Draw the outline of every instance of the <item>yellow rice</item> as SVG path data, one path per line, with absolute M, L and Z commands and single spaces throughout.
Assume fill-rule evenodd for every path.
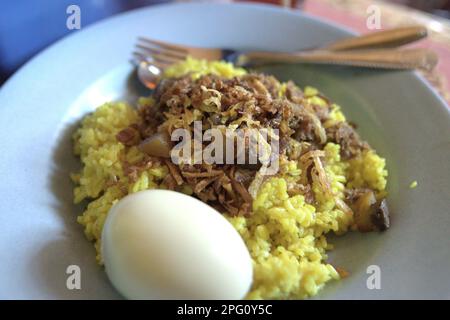
M 333 198 L 322 191 L 319 185 L 312 185 L 317 202 L 316 207 L 306 203 L 304 197 L 300 195 L 290 197 L 287 192 L 287 185 L 298 177 L 303 169 L 296 161 L 281 162 L 281 175 L 268 179 L 263 185 L 253 203 L 253 214 L 249 217 L 227 217 L 245 241 L 253 260 L 254 274 L 253 286 L 247 298 L 252 299 L 264 299 L 305 298 L 315 295 L 329 280 L 341 278 L 333 265 L 327 263 L 327 252 L 333 247 L 327 242 L 326 234 L 331 231 L 337 234 L 343 234 L 352 227 L 353 217 L 338 209 Z M 76 184 L 74 191 L 74 202 L 78 203 L 86 199 L 90 201 L 84 213 L 78 217 L 78 222 L 84 226 L 86 237 L 96 245 L 98 263 L 102 263 L 100 248 L 100 241 L 103 224 L 111 206 L 127 194 L 147 189 L 164 188 L 162 181 L 168 171 L 165 166 L 149 169 L 141 173 L 137 181 L 131 184 L 123 171 L 121 160 L 126 160 L 131 164 L 138 163 L 144 156 L 136 147 L 126 147 L 115 139 L 116 134 L 130 124 L 139 122 L 139 117 L 135 108 L 125 103 L 106 103 L 84 118 L 80 127 L 74 135 L 74 153 L 80 157 L 83 167 L 82 171 L 71 176 Z M 334 193 L 342 199 L 344 187 L 370 187 L 377 191 L 379 197 L 385 196 L 387 172 L 385 168 L 385 160 L 372 151 L 366 151 L 360 156 L 349 161 L 343 161 L 340 156 L 340 146 L 329 142 L 325 147 L 325 170 Z M 173 77 L 191 72 L 194 78 L 210 72 L 226 77 L 241 75 L 246 72 L 223 62 L 209 62 L 190 59 L 167 70 L 164 76 Z M 306 97 L 318 104 L 322 103 L 316 89 L 307 86 L 304 92 Z M 344 116 L 337 105 L 333 105 L 330 122 L 345 121 Z M 143 98 L 138 103 L 151 103 L 151 98 Z M 188 194 L 192 191 L 186 188 Z

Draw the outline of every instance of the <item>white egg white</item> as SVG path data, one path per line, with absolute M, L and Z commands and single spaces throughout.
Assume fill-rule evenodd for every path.
M 252 261 L 247 248 L 239 234 L 223 216 L 211 207 L 197 199 L 177 192 L 165 190 L 146 190 L 126 196 L 111 208 L 104 225 L 102 236 L 102 254 L 106 271 L 111 282 L 124 297 L 131 299 L 240 299 L 244 298 L 252 283 Z

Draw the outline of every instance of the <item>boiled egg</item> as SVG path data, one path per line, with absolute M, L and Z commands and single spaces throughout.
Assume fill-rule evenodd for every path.
M 230 223 L 217 211 L 199 200 L 181 193 L 165 190 L 146 190 L 126 196 L 113 206 L 109 212 L 102 233 L 102 254 L 107 275 L 114 286 L 125 297 L 131 299 L 240 299 L 244 298 L 252 283 L 252 261 L 247 248 L 240 236 Z

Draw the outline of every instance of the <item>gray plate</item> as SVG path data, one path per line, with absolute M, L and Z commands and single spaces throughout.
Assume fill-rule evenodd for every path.
M 21 69 L 0 91 L 0 175 L 1 179 L 0 226 L 0 298 L 118 298 L 101 269 L 95 264 L 94 251 L 75 219 L 80 209 L 72 205 L 72 186 L 68 176 L 69 172 L 77 169 L 77 162 L 71 154 L 70 134 L 81 117 L 103 102 L 120 98 L 133 101 L 142 90 L 134 79 L 128 61 L 136 36 L 145 36 L 194 45 L 219 46 L 248 49 L 291 50 L 313 46 L 348 35 L 347 31 L 302 14 L 266 6 L 189 4 L 152 7 L 120 15 L 74 33 L 43 52 Z M 317 66 L 296 65 L 292 66 L 274 66 L 268 69 L 282 79 L 292 79 L 303 85 L 309 84 L 317 86 L 327 95 L 342 106 L 349 119 L 359 124 L 359 131 L 387 160 L 390 173 L 389 184 L 392 227 L 388 232 L 380 234 L 349 234 L 334 240 L 336 248 L 331 257 L 332 262 L 351 271 L 351 277 L 329 285 L 317 298 L 450 298 L 450 236 L 450 114 L 444 103 L 428 85 L 412 72 L 392 72 Z M 81 267 L 82 290 L 67 290 L 66 285 L 66 267 L 74 264 Z M 369 265 L 378 265 L 381 270 L 381 289 L 369 290 L 366 285 Z M 408 187 L 412 180 L 418 180 L 419 186 L 411 191 Z

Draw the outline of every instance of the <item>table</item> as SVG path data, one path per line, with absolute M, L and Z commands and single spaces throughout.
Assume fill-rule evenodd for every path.
M 284 5 L 293 5 L 293 10 L 300 9 L 307 13 L 338 24 L 346 27 L 361 33 L 365 33 L 370 32 L 366 24 L 369 6 L 377 6 L 381 14 L 381 29 L 385 29 L 400 26 L 416 24 L 421 24 L 426 26 L 429 30 L 430 34 L 428 38 L 410 46 L 413 47 L 426 47 L 435 51 L 439 57 L 439 62 L 436 68 L 431 72 L 424 72 L 420 71 L 430 83 L 447 102 L 450 106 L 450 20 L 443 19 L 408 7 L 377 0 L 314 0 L 294 1 L 278 0 L 263 0 L 262 2 L 278 3 Z

